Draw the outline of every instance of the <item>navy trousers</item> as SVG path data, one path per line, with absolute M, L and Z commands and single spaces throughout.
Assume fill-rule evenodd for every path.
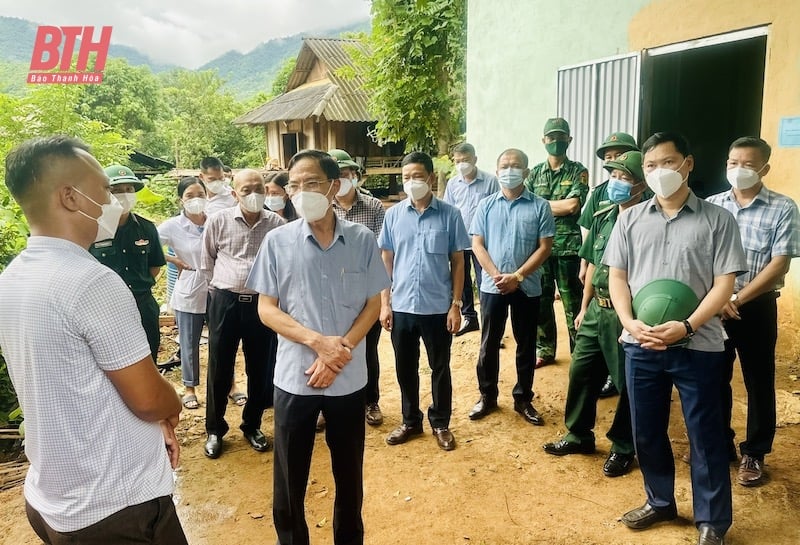
M 624 345 L 627 383 L 629 394 L 634 443 L 644 481 L 648 504 L 657 509 L 663 509 L 675 505 L 674 490 L 675 465 L 668 432 L 672 386 L 678 390 L 691 449 L 691 475 L 695 524 L 708 523 L 723 535 L 732 524 L 732 503 L 727 444 L 723 422 L 722 398 L 719 394 L 724 378 L 724 352 L 704 352 L 680 347 L 659 351 L 644 349 L 637 344 L 626 344 Z

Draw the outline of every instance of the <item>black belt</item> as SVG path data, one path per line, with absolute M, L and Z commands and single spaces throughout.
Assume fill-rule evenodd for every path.
M 609 298 L 605 298 L 595 295 L 594 298 L 596 300 L 599 307 L 609 309 L 614 309 L 613 304 L 611 299 Z
M 258 294 L 242 294 L 228 290 L 222 289 L 218 289 L 213 290 L 224 294 L 232 298 L 236 298 L 240 303 L 250 303 L 257 302 L 258 298 Z

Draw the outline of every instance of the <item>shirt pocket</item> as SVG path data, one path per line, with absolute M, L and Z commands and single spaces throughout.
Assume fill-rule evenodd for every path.
M 436 254 L 448 254 L 449 238 L 447 231 L 431 230 L 424 233 L 424 248 L 427 253 Z
M 341 293 L 343 306 L 360 311 L 364 307 L 365 301 L 363 286 L 366 280 L 365 275 L 359 272 L 354 272 L 342 271 L 342 289 Z
M 743 246 L 748 251 L 763 254 L 768 253 L 771 247 L 772 234 L 772 230 L 758 227 L 745 225 L 742 239 Z

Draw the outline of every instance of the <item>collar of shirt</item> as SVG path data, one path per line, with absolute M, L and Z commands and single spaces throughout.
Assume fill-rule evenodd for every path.
M 321 248 L 310 227 L 309 223 L 303 219 L 298 220 L 303 224 L 300 227 L 301 234 L 303 239 L 311 238 L 313 242 L 322 249 L 326 250 L 333 246 L 336 241 L 340 239 L 345 243 L 345 239 L 341 224 L 341 220 L 334 214 L 334 232 L 331 244 L 326 248 Z
M 204 229 L 204 225 L 197 225 L 187 217 L 185 213 L 181 212 L 179 216 L 178 222 L 180 227 L 186 231 L 190 231 L 194 230 L 197 231 L 201 231 Z
M 65 251 L 77 255 L 85 257 L 91 256 L 87 249 L 82 247 L 67 239 L 37 235 L 31 235 L 27 241 L 26 248 L 32 250 L 41 249 Z
M 332 202 L 332 206 L 346 212 L 355 209 L 361 202 L 362 206 L 364 202 L 364 195 L 359 192 L 361 191 L 356 190 L 356 196 L 350 209 L 348 210 L 343 207 L 338 203 L 335 198 Z
M 234 220 L 240 220 L 251 229 L 260 223 L 266 216 L 266 210 L 261 210 L 259 218 L 253 225 L 249 225 L 246 220 L 244 216 L 243 212 L 239 203 L 235 206 L 234 215 L 233 214 Z
M 431 201 L 428 206 L 424 209 L 422 213 L 423 213 L 429 209 L 439 210 L 439 203 L 437 197 L 434 195 L 432 195 Z M 406 198 L 407 203 L 407 208 L 416 210 L 410 196 Z
M 728 190 L 724 195 L 723 199 L 735 203 L 737 207 L 742 208 L 746 208 L 752 205 L 758 201 L 760 201 L 767 205 L 771 204 L 772 197 L 772 193 L 762 182 L 762 187 L 752 200 L 748 205 L 743 207 L 739 205 L 737 200 L 736 200 L 732 189 Z
M 680 209 L 679 213 L 687 208 L 695 213 L 700 205 L 700 200 L 690 188 L 688 197 L 686 201 Z M 661 213 L 662 209 L 658 201 L 657 196 L 653 196 L 647 205 L 650 212 L 656 212 Z
M 514 202 L 520 199 L 533 200 L 533 195 L 527 188 L 523 188 L 522 193 L 513 201 L 509 201 L 505 196 L 501 190 L 492 196 L 495 200 L 505 200 L 510 202 Z
M 476 174 L 472 181 L 468 182 L 460 173 L 457 177 L 457 181 L 458 181 L 467 185 L 471 185 L 477 182 L 486 180 L 486 174 L 481 170 L 476 167 Z

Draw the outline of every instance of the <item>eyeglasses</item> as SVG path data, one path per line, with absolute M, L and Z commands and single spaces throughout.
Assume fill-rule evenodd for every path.
M 300 191 L 305 191 L 320 192 L 321 184 L 331 181 L 329 180 L 307 180 L 301 184 L 289 182 L 284 188 L 287 194 L 293 194 Z

